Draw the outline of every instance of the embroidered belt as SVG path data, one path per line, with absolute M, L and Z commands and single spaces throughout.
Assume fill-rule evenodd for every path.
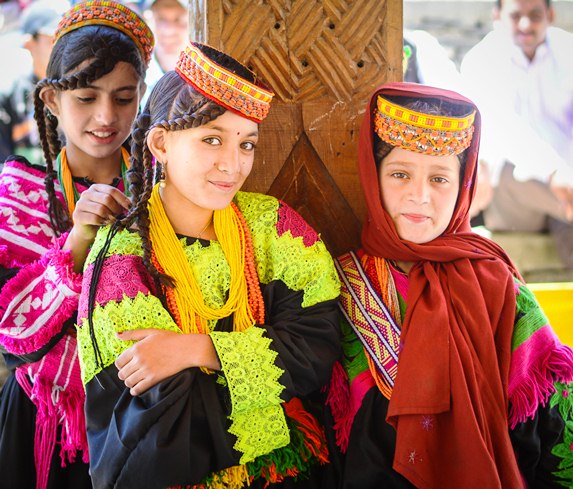
M 400 328 L 377 293 L 373 288 L 356 255 L 352 251 L 338 258 L 335 262 L 342 283 L 339 307 L 343 314 L 357 335 L 364 347 L 366 352 L 371 358 L 383 379 L 392 387 L 397 373 L 398 357 L 400 342 Z

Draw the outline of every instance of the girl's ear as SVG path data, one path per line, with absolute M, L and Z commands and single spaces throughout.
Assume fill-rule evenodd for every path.
M 156 127 L 151 129 L 147 137 L 147 145 L 150 151 L 157 161 L 163 163 L 167 163 L 167 151 L 166 146 L 167 130 L 161 127 Z
M 53 115 L 58 116 L 60 115 L 59 106 L 59 99 L 58 95 L 57 90 L 51 87 L 43 87 L 40 92 L 40 97 L 43 102 Z

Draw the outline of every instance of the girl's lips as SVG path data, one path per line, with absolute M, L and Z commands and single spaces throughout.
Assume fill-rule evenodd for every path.
M 91 131 L 87 131 L 88 135 L 99 144 L 108 144 L 114 141 L 118 132 L 115 130 L 95 130 Z
M 211 181 L 210 182 L 210 183 L 220 190 L 227 192 L 234 189 L 235 188 L 235 184 L 236 183 L 232 182 Z
M 410 214 L 404 213 L 406 214 L 402 214 L 404 218 L 412 222 L 417 223 L 425 222 L 428 218 L 427 216 L 418 214 Z

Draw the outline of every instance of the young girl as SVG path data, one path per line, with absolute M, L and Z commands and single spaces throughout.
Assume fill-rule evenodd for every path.
M 76 318 L 83 263 L 99 226 L 129 206 L 124 179 L 130 156 L 122 146 L 128 137 L 144 87 L 143 80 L 153 43 L 151 31 L 135 13 L 118 3 L 97 0 L 78 4 L 64 14 L 57 30 L 46 78 L 39 82 L 35 91 L 35 111 L 46 163 L 46 168 L 32 165 L 25 158 L 16 157 L 6 162 L 0 177 L 0 196 L 2 207 L 0 218 L 0 343 L 12 374 L 3 388 L 0 406 L 0 487 L 74 489 L 91 486 L 88 473 L 88 451 L 83 410 L 84 394 L 80 377 L 74 326 Z M 65 144 L 63 148 L 57 133 L 62 134 Z
M 380 87 L 370 99 L 360 136 L 359 170 L 368 210 L 359 254 L 349 253 L 338 259 L 342 288 L 344 371 L 337 363 L 328 399 L 333 411 L 338 444 L 345 453 L 343 488 L 419 488 L 428 489 L 553 487 L 572 486 L 571 421 L 571 381 L 573 377 L 573 353 L 559 342 L 534 298 L 504 252 L 496 244 L 471 232 L 467 214 L 475 191 L 480 127 L 480 117 L 473 103 L 455 93 L 403 82 Z
M 270 482 L 316 488 L 319 474 L 314 466 L 328 461 L 323 431 L 313 412 L 321 414 L 316 402 L 339 352 L 337 300 L 340 286 L 332 260 L 320 238 L 293 209 L 272 197 L 239 191 L 252 168 L 259 132 L 258 125 L 268 113 L 272 94 L 243 64 L 210 47 L 195 43 L 182 52 L 175 71 L 169 72 L 157 83 L 133 130 L 132 207 L 126 216 L 99 232 L 86 263 L 79 315 L 78 338 L 86 402 L 92 477 L 97 488 L 190 486 L 200 488 L 267 487 Z

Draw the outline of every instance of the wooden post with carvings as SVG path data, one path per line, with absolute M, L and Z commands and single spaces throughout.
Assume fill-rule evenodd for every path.
M 244 189 L 272 194 L 290 204 L 320 233 L 332 254 L 336 256 L 359 245 L 360 230 L 365 211 L 356 169 L 358 133 L 367 99 L 374 89 L 382 83 L 400 80 L 402 75 L 402 0 L 190 0 L 191 40 L 207 43 L 232 55 L 250 67 L 272 87 L 276 94 L 268 117 L 261 126 L 261 135 L 254 167 Z

